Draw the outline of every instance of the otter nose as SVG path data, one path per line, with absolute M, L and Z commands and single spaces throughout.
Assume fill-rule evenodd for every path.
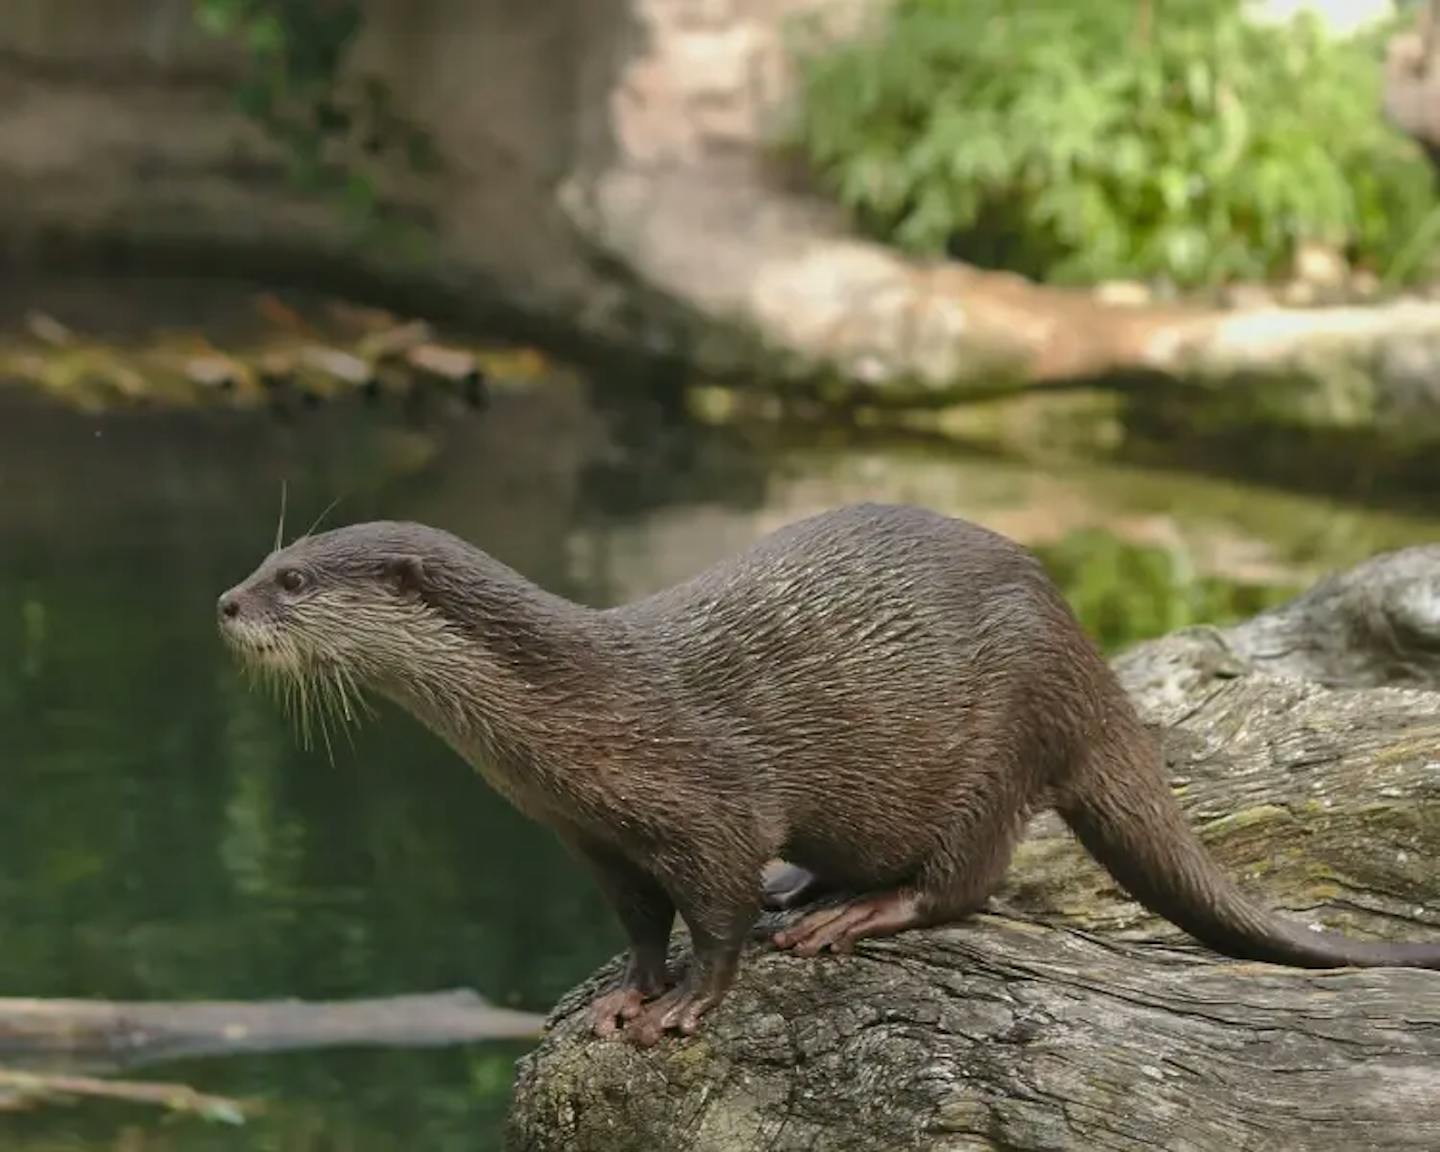
M 223 619 L 234 620 L 240 613 L 240 602 L 232 593 L 226 593 L 219 598 L 218 605 L 218 612 Z

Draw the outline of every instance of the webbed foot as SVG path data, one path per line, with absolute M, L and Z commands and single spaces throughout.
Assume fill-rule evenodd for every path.
M 666 985 L 663 976 L 636 973 L 628 968 L 616 986 L 593 1000 L 590 1007 L 592 1032 L 598 1037 L 606 1038 L 614 1035 L 626 1025 L 640 1015 L 647 1000 L 651 1000 L 665 991 Z
M 856 898 L 807 914 L 788 927 L 774 934 L 772 940 L 778 948 L 791 949 L 800 956 L 813 956 L 827 947 L 835 953 L 849 952 L 854 942 L 862 938 L 892 935 L 928 923 L 920 915 L 918 898 L 914 892 L 904 889 Z

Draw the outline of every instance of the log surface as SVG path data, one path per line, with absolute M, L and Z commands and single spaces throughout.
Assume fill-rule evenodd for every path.
M 1440 973 L 1402 969 L 1305 972 L 1220 958 L 1130 902 L 1049 815 L 1038 818 L 991 910 L 961 925 L 858 944 L 855 955 L 804 960 L 753 946 L 734 990 L 696 1038 L 643 1052 L 588 1036 L 583 1006 L 618 967 L 613 963 L 557 1005 L 546 1040 L 521 1065 L 508 1137 L 511 1150 L 770 1150 L 1103 1150 L 1440 1149 Z M 1171 782 L 1210 851 L 1263 903 L 1307 921 L 1370 937 L 1440 939 L 1440 554 L 1437 547 L 1382 556 L 1267 615 L 1230 630 L 1194 629 L 1130 651 L 1116 665 L 1148 721 L 1163 729 Z

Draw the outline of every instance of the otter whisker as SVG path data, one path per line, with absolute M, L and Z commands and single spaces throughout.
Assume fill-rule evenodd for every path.
M 301 540 L 308 539 L 314 532 L 325 518 L 343 499 L 343 495 L 337 495 L 322 511 L 315 519 L 310 526 L 302 536 L 297 539 Z
M 346 701 L 351 710 L 353 722 L 358 726 L 365 718 L 373 718 L 377 713 L 356 681 L 352 670 L 342 665 L 335 665 L 334 669 L 337 680 L 343 685 Z
M 352 726 L 358 726 L 361 716 L 373 713 L 350 669 L 327 660 L 320 660 L 302 653 L 293 638 L 283 633 L 267 634 L 262 645 L 231 635 L 230 644 L 241 657 L 250 687 L 268 691 L 286 714 L 298 743 L 309 751 L 318 743 L 324 744 L 328 758 L 334 763 L 334 734 L 343 731 L 353 748 Z
M 287 482 L 282 478 L 280 508 L 275 537 L 275 542 L 272 551 L 279 552 L 283 544 L 283 534 L 286 515 L 287 497 Z
M 321 697 L 324 702 L 322 712 L 322 725 L 332 766 L 334 762 L 329 736 L 332 729 L 337 735 L 348 731 L 343 703 L 335 687 L 333 677 L 326 671 L 320 675 L 317 682 L 321 689 Z
M 298 742 L 305 746 L 303 717 L 304 711 L 303 683 L 298 675 L 281 676 L 277 673 L 275 682 L 281 694 L 284 710 L 291 723 L 293 735 Z
M 344 678 L 337 668 L 332 674 L 330 682 L 333 689 L 340 715 L 346 724 L 354 722 L 354 718 L 349 695 Z
M 340 668 L 334 666 L 330 673 L 329 682 L 333 702 L 337 711 L 338 729 L 344 733 L 347 741 L 353 747 L 352 727 L 358 727 L 360 722 L 355 705 L 355 691 Z
M 327 759 L 333 769 L 335 764 L 334 753 L 330 736 L 328 714 L 328 699 L 322 687 L 326 682 L 323 678 L 317 677 L 314 681 L 315 688 L 321 690 L 316 693 L 318 697 L 316 715 L 317 725 L 326 751 Z
M 308 751 L 313 747 L 311 687 L 309 677 L 302 673 L 297 680 L 302 745 Z
M 316 719 L 322 741 L 325 745 L 328 759 L 334 766 L 334 757 L 331 736 L 332 721 L 337 728 L 343 728 L 343 716 L 340 715 L 331 677 L 326 669 L 317 669 L 312 674 L 312 691 L 316 704 Z

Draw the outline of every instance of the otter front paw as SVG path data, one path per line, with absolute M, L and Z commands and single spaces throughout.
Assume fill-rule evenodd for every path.
M 666 990 L 667 982 L 664 976 L 648 969 L 639 971 L 632 962 L 615 987 L 595 998 L 590 1007 L 592 1032 L 599 1037 L 610 1037 L 639 1015 L 646 1001 L 661 995 Z
M 626 1023 L 640 1014 L 645 998 L 640 989 L 633 986 L 622 986 L 596 997 L 590 1008 L 592 1032 L 598 1037 L 607 1038 L 613 1035 Z
M 682 985 L 642 1008 L 625 1028 L 625 1037 L 637 1046 L 647 1048 L 656 1044 L 667 1032 L 674 1031 L 686 1036 L 694 1034 L 699 1028 L 701 1016 L 718 1004 L 723 997 L 722 992 L 695 991 Z

